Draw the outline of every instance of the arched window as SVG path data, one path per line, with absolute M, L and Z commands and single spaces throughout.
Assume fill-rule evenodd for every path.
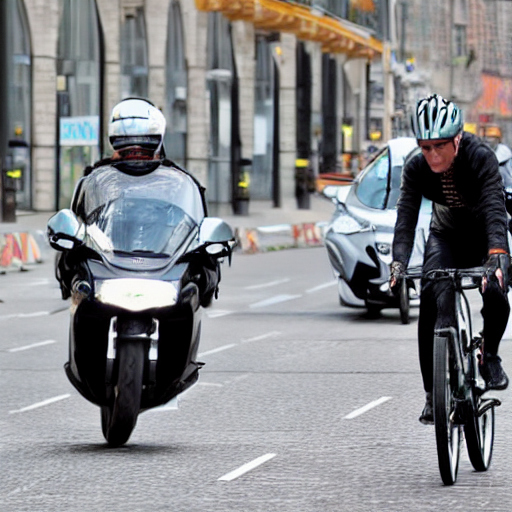
M 31 152 L 32 96 L 31 71 L 32 71 L 30 32 L 23 0 L 8 0 L 7 7 L 8 11 L 9 49 L 10 58 L 8 58 L 9 74 L 8 106 L 9 112 L 9 145 L 7 165 L 16 171 L 17 185 L 16 202 L 18 209 L 31 209 L 31 171 L 30 158 Z
M 173 0 L 169 6 L 166 66 L 166 109 L 167 125 L 165 147 L 168 157 L 179 164 L 186 166 L 186 143 L 187 121 L 187 71 L 185 55 L 182 19 L 180 5 L 177 0 Z
M 228 203 L 231 199 L 231 161 L 233 106 L 232 101 L 232 90 L 234 77 L 232 40 L 228 20 L 219 13 L 212 12 L 208 14 L 207 65 L 207 72 L 208 88 L 210 92 L 210 109 L 211 113 L 210 122 L 210 157 L 208 175 L 208 187 L 207 191 L 209 201 L 216 203 Z
M 68 207 L 70 202 L 76 181 L 82 176 L 84 167 L 91 164 L 100 157 L 101 149 L 101 110 L 103 50 L 100 24 L 95 0 L 61 0 L 61 15 L 59 31 L 57 71 L 58 76 L 57 89 L 58 98 L 59 140 L 58 208 Z
M 142 7 L 127 9 L 121 27 L 121 42 L 120 46 L 121 56 L 121 93 L 122 97 L 136 96 L 144 97 L 148 97 L 148 55 L 146 31 L 144 11 Z

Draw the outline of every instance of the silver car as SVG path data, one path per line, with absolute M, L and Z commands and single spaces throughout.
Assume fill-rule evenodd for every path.
M 324 189 L 324 195 L 331 198 L 335 205 L 335 212 L 326 229 L 325 236 L 325 243 L 332 268 L 338 279 L 338 290 L 340 303 L 345 306 L 367 308 L 370 313 L 375 314 L 384 308 L 399 308 L 399 299 L 390 292 L 388 284 L 393 234 L 396 220 L 396 205 L 400 191 L 401 174 L 405 159 L 411 152 L 419 150 L 415 139 L 403 137 L 390 140 L 358 175 L 352 184 L 343 186 L 329 186 Z M 425 199 L 421 207 L 410 266 L 418 266 L 422 263 L 425 243 L 428 233 L 431 214 L 431 203 Z M 412 305 L 418 302 L 418 296 L 413 286 L 410 296 Z

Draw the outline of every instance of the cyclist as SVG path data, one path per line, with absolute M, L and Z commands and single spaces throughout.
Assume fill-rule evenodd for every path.
M 508 385 L 508 379 L 502 367 L 498 347 L 507 325 L 510 309 L 507 296 L 510 259 L 507 237 L 507 222 L 502 181 L 498 168 L 498 161 L 492 149 L 475 135 L 463 131 L 463 114 L 456 104 L 435 94 L 418 101 L 411 116 L 412 128 L 421 151 L 410 158 L 404 165 L 393 245 L 390 284 L 392 290 L 396 291 L 406 269 L 412 250 L 420 205 L 423 196 L 432 201 L 433 205 L 429 236 L 426 244 L 423 271 L 442 268 L 465 268 L 483 265 L 486 271 L 481 285 L 484 347 L 480 370 L 488 389 L 505 389 Z M 440 328 L 454 325 L 453 308 L 442 306 L 454 302 L 453 291 L 446 280 L 434 281 L 422 280 L 418 333 L 420 366 L 427 402 L 419 419 L 423 424 L 433 424 L 432 388 L 433 382 L 433 335 L 437 320 Z

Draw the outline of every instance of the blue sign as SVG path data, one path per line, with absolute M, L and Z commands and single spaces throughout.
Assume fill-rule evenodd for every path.
M 78 116 L 74 117 L 60 117 L 60 146 L 94 146 L 99 144 L 99 116 Z

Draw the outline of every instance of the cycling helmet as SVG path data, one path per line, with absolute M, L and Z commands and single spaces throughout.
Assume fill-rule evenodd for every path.
M 453 138 L 463 130 L 463 119 L 462 112 L 456 104 L 436 94 L 434 94 L 426 98 L 419 100 L 411 116 L 411 123 L 414 134 L 418 140 L 449 139 Z
M 162 147 L 166 124 L 165 118 L 161 111 L 154 106 L 150 101 L 140 98 L 126 98 L 116 105 L 112 110 L 111 116 L 108 128 L 108 134 L 110 142 L 114 150 L 121 153 L 126 152 L 133 148 L 137 148 L 139 154 L 148 157 L 152 157 L 159 153 Z

